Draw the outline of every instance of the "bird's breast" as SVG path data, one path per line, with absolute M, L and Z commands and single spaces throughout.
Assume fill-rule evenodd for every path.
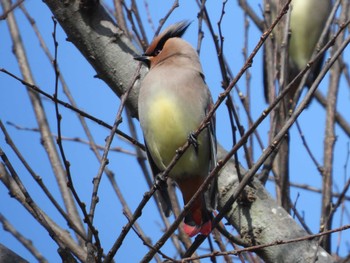
M 164 170 L 175 156 L 176 150 L 185 144 L 191 132 L 194 132 L 199 126 L 204 117 L 204 110 L 199 107 L 195 107 L 196 103 L 190 103 L 183 98 L 178 97 L 171 92 L 159 92 L 153 96 L 152 103 L 139 111 L 145 110 L 142 114 L 141 122 L 148 122 L 143 128 L 145 139 L 152 157 L 160 170 Z M 191 146 L 181 158 L 170 174 L 175 179 L 181 176 L 190 176 L 193 174 L 199 175 L 207 173 L 207 164 L 203 161 L 208 159 L 209 151 L 207 133 L 203 131 L 198 138 L 198 150 Z
M 176 150 L 185 143 L 189 134 L 197 123 L 190 123 L 191 118 L 181 104 L 175 99 L 168 96 L 160 96 L 154 99 L 152 106 L 147 117 L 150 124 L 150 135 L 157 146 L 156 146 L 165 162 L 166 163 L 170 162 Z

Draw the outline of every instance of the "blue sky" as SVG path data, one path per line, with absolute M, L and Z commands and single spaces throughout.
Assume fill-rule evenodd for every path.
M 57 38 L 59 45 L 58 61 L 62 73 L 79 107 L 90 114 L 112 125 L 119 106 L 119 100 L 103 81 L 94 78 L 95 72 L 73 45 L 65 40 L 66 36 L 62 29 L 57 26 Z M 34 244 L 50 262 L 58 262 L 57 247 L 48 234 L 22 207 L 17 201 L 9 197 L 7 189 L 0 183 L 0 212 L 24 235 L 32 240 Z M 8 121 L 25 128 L 36 128 L 37 126 L 26 90 L 19 82 L 0 72 L 0 118 L 4 123 Z M 104 247 L 108 250 L 116 239 L 123 225 L 127 222 L 122 213 L 122 208 L 105 175 L 101 183 L 95 221 Z M 117 181 L 131 209 L 134 210 L 147 190 L 147 185 L 134 156 L 121 153 L 110 152 L 108 168 L 114 172 Z M 40 135 L 35 132 L 18 130 L 9 125 L 5 125 L 13 140 L 35 172 L 42 177 L 54 196 L 62 203 L 47 157 L 40 143 Z M 71 164 L 71 172 L 78 192 L 84 202 L 90 203 L 93 177 L 97 174 L 99 164 L 88 146 L 75 142 L 65 141 L 64 146 L 67 157 Z M 50 94 L 54 93 L 54 72 L 49 60 L 45 57 L 30 25 L 20 9 L 15 12 L 34 77 L 37 86 Z M 235 2 L 228 1 L 223 24 L 225 55 L 235 76 L 244 64 L 242 49 L 244 43 L 243 14 Z M 294 125 L 291 130 L 291 181 L 321 188 L 321 177 L 307 154 Z M 322 164 L 324 135 L 325 111 L 314 101 L 299 119 L 304 134 L 317 160 Z M 5 142 L 3 134 L 0 132 L 0 145 L 13 163 L 30 193 L 44 211 L 56 219 L 63 228 L 67 226 Z M 207 83 L 211 90 L 215 102 L 222 89 L 219 69 L 212 40 L 205 26 L 202 46 L 201 59 Z M 292 201 L 299 195 L 296 207 L 302 212 L 309 227 L 316 233 L 319 227 L 321 195 L 292 188 Z M 25 6 L 35 21 L 51 52 L 53 53 L 53 25 L 50 11 L 42 1 L 27 0 Z M 336 130 L 337 138 L 335 146 L 334 171 L 335 184 L 342 190 L 345 175 L 348 179 L 349 167 L 344 167 L 349 149 L 349 139 L 338 126 Z M 252 116 L 256 120 L 266 107 L 263 96 L 261 51 L 259 52 L 251 68 Z M 176 9 L 165 25 L 185 19 L 194 21 L 183 37 L 195 47 L 197 46 L 197 18 L 198 8 L 195 1 L 180 1 L 180 7 Z M 20 76 L 20 72 L 15 58 L 11 50 L 12 45 L 6 22 L 0 20 L 0 67 Z M 130 232 L 115 258 L 117 262 L 137 262 L 148 250 L 134 233 Z M 138 222 L 155 243 L 161 235 L 160 226 L 162 222 L 152 200 L 145 208 Z M 227 150 L 232 147 L 232 135 L 226 108 L 222 104 L 217 113 L 217 139 Z M 60 107 L 62 118 L 62 133 L 66 138 L 85 137 L 76 115 L 64 107 Z M 31 262 L 36 260 L 10 234 L 0 229 L 0 242 L 6 245 Z M 172 1 L 149 1 L 150 14 L 155 24 L 162 18 L 172 5 Z M 349 123 L 349 109 L 350 90 L 343 78 L 341 83 L 338 107 Z M 87 120 L 89 126 L 98 145 L 103 145 L 110 131 Z M 55 116 L 54 103 L 43 98 L 43 102 L 53 133 L 57 135 L 57 125 Z M 208 1 L 207 5 L 214 27 L 217 33 L 216 24 L 221 14 L 221 1 Z M 249 32 L 249 53 L 259 40 L 261 34 L 251 22 Z M 153 32 L 147 21 L 143 1 L 138 2 L 149 40 L 153 37 Z M 348 231 L 343 233 L 340 255 L 348 254 L 350 241 Z M 269 123 L 267 118 L 258 129 L 266 147 Z M 112 146 L 125 148 L 135 153 L 133 147 L 119 138 L 115 138 Z M 243 125 L 247 128 L 245 115 L 236 93 L 233 94 Z M 172 256 L 174 251 L 169 241 L 161 250 Z M 262 151 L 255 141 L 254 148 L 254 157 L 256 161 Z M 261 15 L 259 1 L 249 1 L 255 10 Z M 341 226 L 339 212 L 333 220 L 333 228 Z M 125 117 L 120 127 L 123 132 L 130 133 Z M 240 89 L 245 92 L 246 83 L 243 77 L 238 84 Z M 328 77 L 323 80 L 320 89 L 325 92 L 328 83 Z M 274 186 L 269 182 L 266 188 L 274 196 Z M 242 150 L 239 151 L 240 161 L 246 168 Z M 141 142 L 142 138 L 137 120 L 134 121 Z M 349 214 L 345 215 L 342 225 L 349 224 Z M 333 251 L 336 247 L 337 233 L 333 237 Z M 66 101 L 64 94 L 60 90 L 59 97 Z M 345 60 L 349 61 L 349 49 L 345 54 Z

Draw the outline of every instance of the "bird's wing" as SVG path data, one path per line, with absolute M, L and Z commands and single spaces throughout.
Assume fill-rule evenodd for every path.
M 148 150 L 147 142 L 145 140 L 146 151 L 149 162 L 153 175 L 154 180 L 159 182 L 158 183 L 159 187 L 158 191 L 155 192 L 156 198 L 162 209 L 166 217 L 169 217 L 171 213 L 172 209 L 172 207 L 169 194 L 167 188 L 168 188 L 167 181 L 160 177 L 161 173 L 162 173 L 158 168 L 155 163 L 149 151 Z
M 209 138 L 211 156 L 210 157 L 209 172 L 210 172 L 215 168 L 217 161 L 217 151 L 216 130 L 216 121 L 215 114 L 214 114 L 211 119 L 209 124 L 207 128 L 207 132 L 209 133 L 208 139 Z M 205 201 L 208 207 L 207 208 L 211 210 L 215 210 L 217 205 L 217 199 L 218 183 L 217 174 L 214 179 L 212 181 L 209 187 L 209 189 L 205 194 Z M 213 102 L 208 88 L 209 98 L 210 98 L 206 111 L 206 116 L 212 108 L 213 106 Z

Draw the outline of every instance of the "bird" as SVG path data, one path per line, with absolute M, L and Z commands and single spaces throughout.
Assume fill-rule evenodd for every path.
M 293 80 L 307 65 L 311 58 L 325 26 L 327 20 L 332 8 L 331 0 L 292 0 L 289 25 L 290 35 L 287 47 L 283 49 L 286 32 L 286 20 L 282 20 L 273 31 L 274 38 L 268 40 L 269 46 L 264 46 L 264 90 L 266 102 L 271 104 L 275 98 L 275 88 L 276 78 L 279 83 L 281 90 L 287 87 Z M 279 204 L 289 212 L 291 209 L 290 198 L 289 171 L 289 163 L 290 141 L 289 132 L 287 132 L 278 147 L 278 151 L 269 161 L 274 159 L 274 171 L 278 184 L 276 184 L 276 194 Z M 272 115 L 273 128 L 270 134 L 270 141 L 272 141 L 277 132 L 279 132 L 289 117 L 298 101 L 298 94 L 297 90 L 301 81 L 301 77 L 293 83 L 293 84 L 276 110 Z M 308 77 L 304 85 L 310 88 L 321 69 L 324 55 L 311 66 Z M 276 0 L 269 0 L 272 21 L 276 18 L 280 7 L 286 1 Z M 281 60 L 285 57 L 289 58 L 286 62 L 286 70 L 280 74 L 284 61 Z M 288 56 L 283 56 L 282 50 L 288 52 Z M 264 180 L 266 181 L 269 173 L 265 173 Z M 321 45 L 324 45 L 327 37 Z M 281 81 L 283 73 L 283 82 Z
M 159 177 L 169 164 L 176 154 L 177 150 L 189 140 L 190 146 L 180 158 L 168 175 L 176 184 L 182 193 L 184 204 L 188 203 L 215 166 L 216 160 L 215 116 L 213 116 L 206 127 L 197 136 L 193 135 L 213 106 L 212 96 L 205 80 L 198 54 L 190 44 L 181 38 L 191 23 L 187 21 L 181 21 L 168 27 L 159 36 L 155 37 L 143 55 L 134 57 L 139 61 L 145 63 L 149 70 L 141 83 L 138 101 L 138 113 L 140 124 L 143 134 L 149 163 L 155 179 L 164 179 Z M 216 205 L 217 181 L 216 177 L 205 192 L 196 199 L 189 212 L 185 217 L 182 225 L 184 231 L 188 236 L 192 237 L 198 234 L 209 235 L 212 229 L 212 214 Z M 162 185 L 160 191 L 162 209 L 168 217 L 172 208 L 166 186 Z
M 290 31 L 291 33 L 288 45 L 288 71 L 286 77 L 286 84 L 290 83 L 299 73 L 299 72 L 305 68 L 313 53 L 324 28 L 329 15 L 332 9 L 332 0 L 294 0 L 291 2 Z M 310 87 L 320 72 L 323 62 L 325 56 L 321 56 L 312 66 L 307 80 L 306 81 L 305 86 Z M 277 45 L 281 46 L 283 37 L 284 25 L 275 30 Z M 279 0 L 273 0 L 271 3 L 271 12 L 272 20 L 276 18 L 278 3 Z M 299 85 L 300 81 L 298 80 L 288 95 L 288 100 L 292 100 Z M 267 85 L 265 85 L 265 95 L 266 101 L 270 103 L 272 102 L 272 98 L 268 98 L 268 90 L 266 89 Z M 321 46 L 324 45 L 327 38 L 327 36 Z

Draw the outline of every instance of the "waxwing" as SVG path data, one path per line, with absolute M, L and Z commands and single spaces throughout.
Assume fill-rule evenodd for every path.
M 288 55 L 289 55 L 287 76 L 285 78 L 287 84 L 291 82 L 306 66 L 310 59 L 316 47 L 318 41 L 326 24 L 328 17 L 331 12 L 332 8 L 331 0 L 292 0 L 291 5 L 290 28 L 290 36 L 288 50 Z M 318 75 L 322 66 L 323 61 L 323 57 L 322 57 L 312 65 L 309 76 L 305 84 L 306 86 L 310 87 Z M 278 27 L 274 32 L 277 45 L 281 46 L 282 44 L 284 26 Z M 275 19 L 278 11 L 279 0 L 270 1 L 272 19 Z M 297 82 L 294 88 L 292 88 L 288 96 L 288 100 L 294 99 L 293 98 L 295 91 L 299 84 L 299 82 Z M 270 93 L 266 90 L 267 86 L 265 79 L 265 94 L 266 100 L 270 103 L 272 102 L 273 98 L 268 99 Z
M 185 144 L 189 137 L 192 137 L 190 146 L 178 161 L 169 174 L 169 178 L 175 181 L 182 194 L 184 203 L 188 203 L 215 165 L 216 157 L 215 122 L 214 116 L 211 120 L 209 125 L 194 139 L 193 134 L 199 127 L 213 105 L 211 94 L 206 84 L 197 52 L 190 44 L 181 38 L 189 25 L 188 21 L 183 21 L 170 26 L 161 34 L 154 39 L 143 55 L 134 59 L 144 62 L 150 70 L 142 81 L 138 101 L 139 119 L 143 133 L 149 162 L 155 179 L 165 170 L 175 155 L 177 150 Z M 184 219 L 183 229 L 191 237 L 199 233 L 207 235 L 211 232 L 212 209 L 215 209 L 216 179 L 207 191 L 197 199 Z M 167 188 L 163 185 L 159 191 L 163 211 L 168 216 L 171 209 L 170 199 L 167 192 Z

